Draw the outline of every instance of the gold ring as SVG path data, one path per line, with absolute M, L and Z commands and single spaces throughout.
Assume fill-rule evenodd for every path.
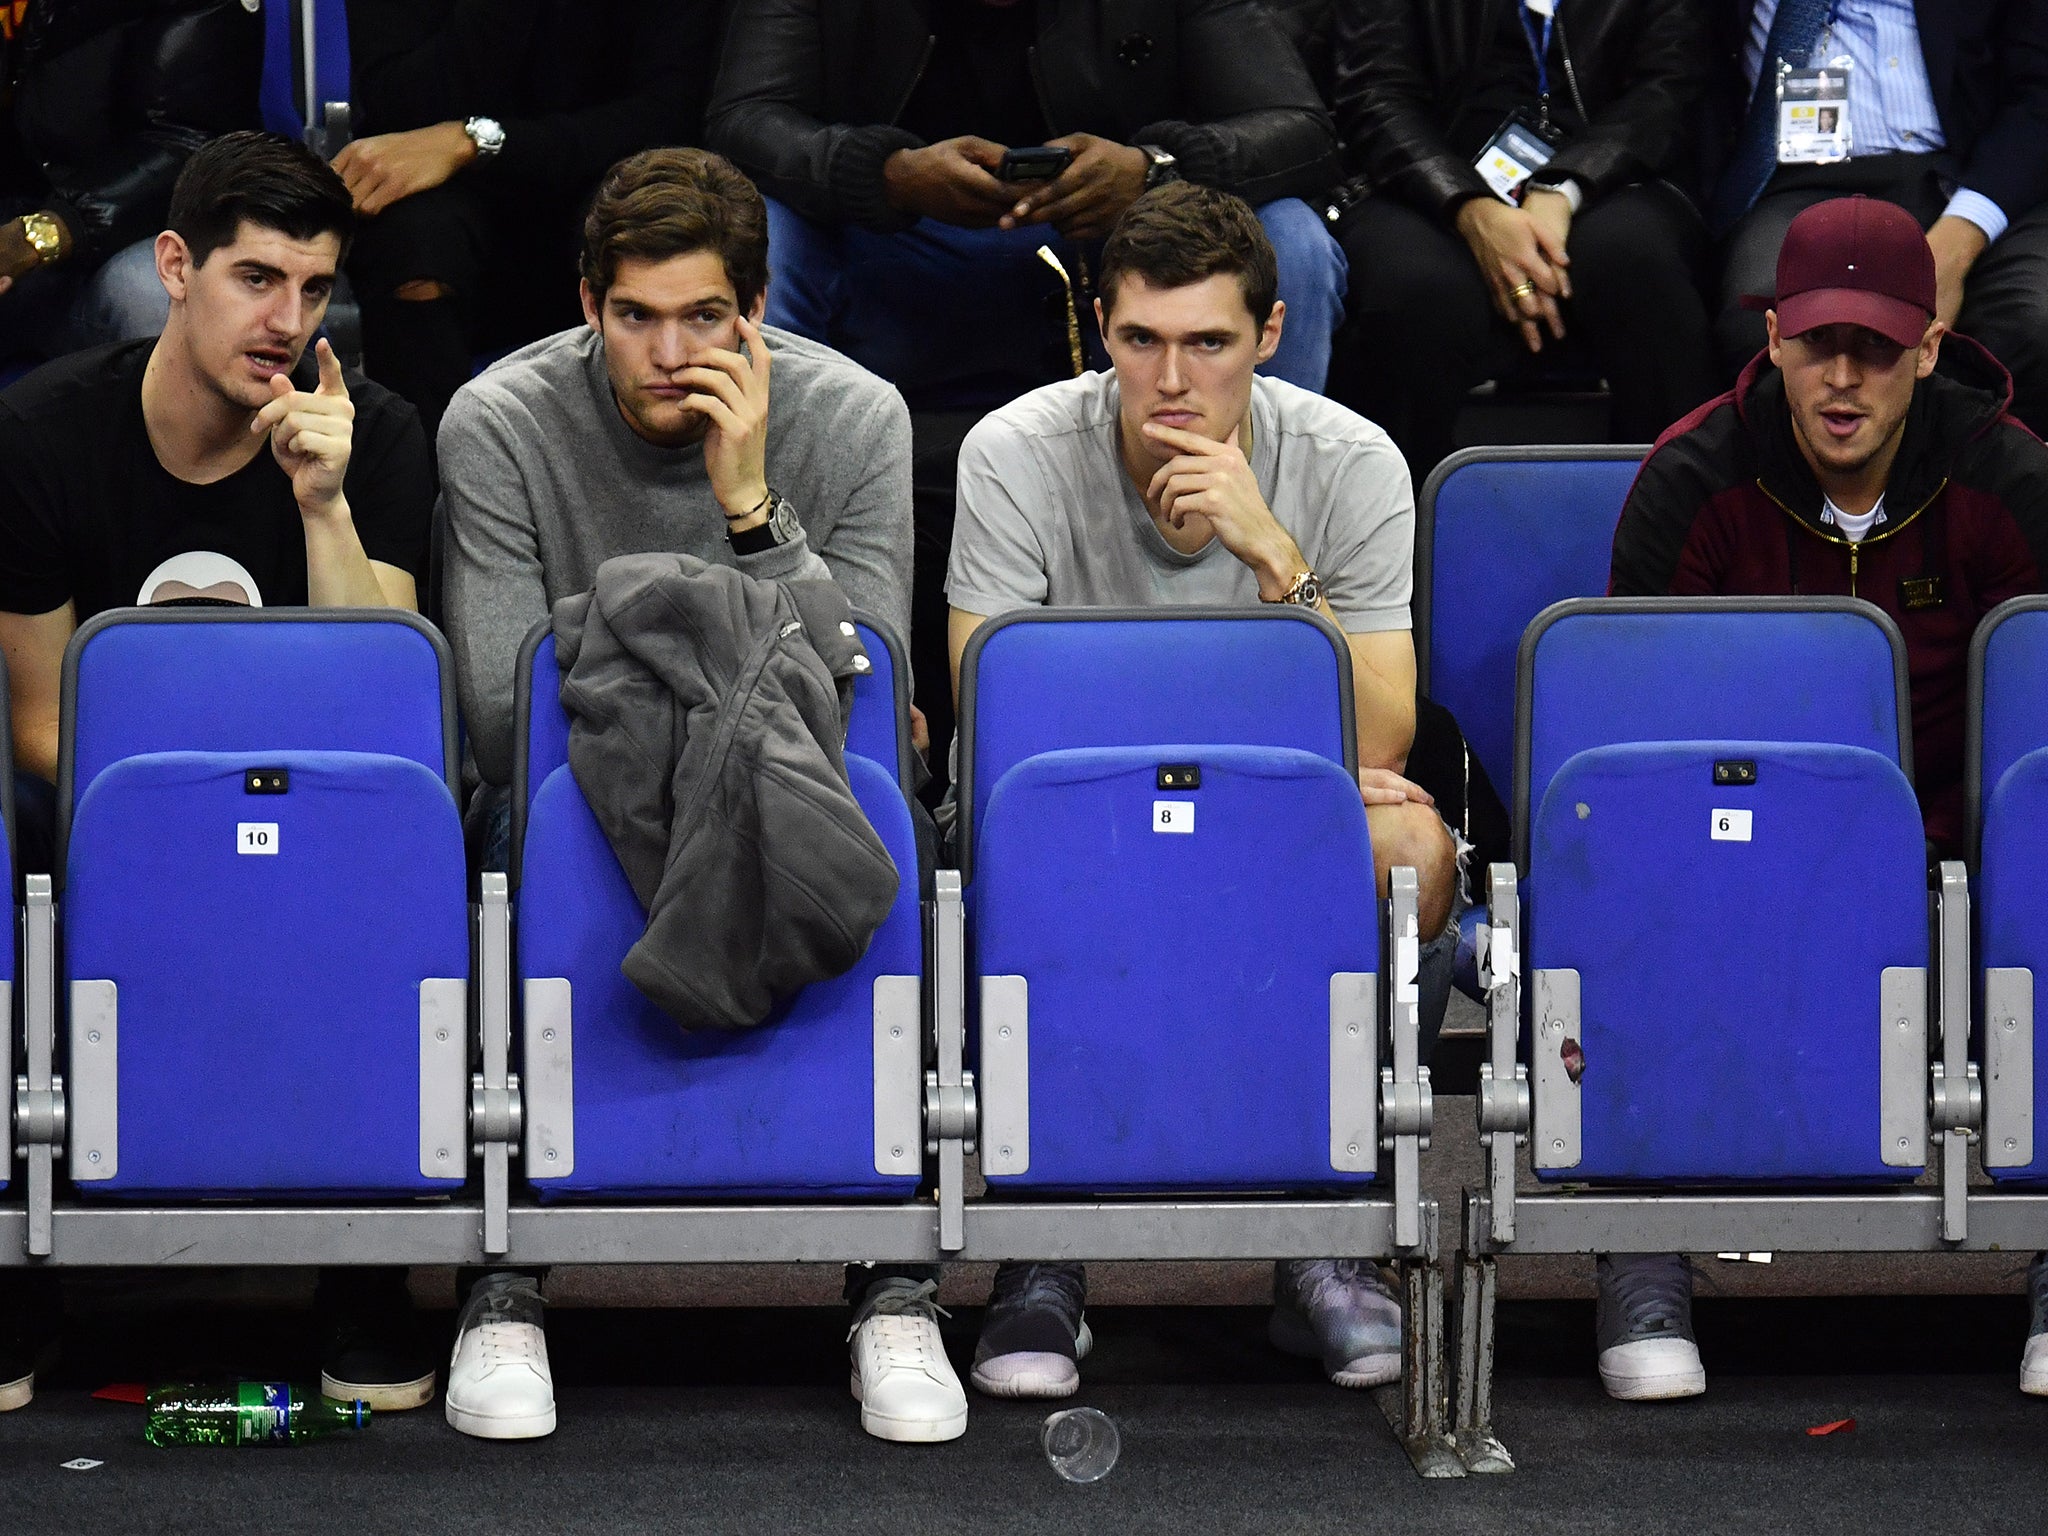
M 1520 298 L 1532 294 L 1535 290 L 1535 284 L 1526 281 L 1510 289 L 1512 297 Z

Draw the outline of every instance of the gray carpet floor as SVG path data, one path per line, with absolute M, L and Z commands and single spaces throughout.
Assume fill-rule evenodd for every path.
M 1508 1477 L 1425 1484 L 1413 1475 L 1375 1407 L 1266 1347 L 1263 1310 L 1249 1307 L 1097 1308 L 1098 1340 L 1078 1401 L 1110 1413 L 1123 1435 L 1122 1460 L 1103 1483 L 1074 1488 L 1056 1478 L 1036 1446 L 1045 1406 L 973 1400 L 968 1436 L 944 1447 L 894 1447 L 863 1436 L 845 1384 L 844 1313 L 825 1308 L 558 1311 L 551 1323 L 562 1427 L 549 1441 L 492 1446 L 455 1435 L 435 1409 L 378 1419 L 360 1440 L 276 1451 L 154 1450 L 140 1441 L 140 1410 L 90 1399 L 89 1388 L 127 1374 L 273 1374 L 309 1368 L 303 1313 L 212 1308 L 154 1317 L 73 1318 L 69 1350 L 30 1409 L 0 1417 L 0 1531 L 558 1531 L 1043 1532 L 1507 1532 L 2041 1530 L 2048 1522 L 2048 1407 L 2013 1388 L 2023 1310 L 2014 1297 L 1811 1301 L 1701 1300 L 1698 1323 L 1713 1390 L 1695 1403 L 1633 1408 L 1607 1402 L 1590 1373 L 1591 1308 L 1580 1302 L 1510 1303 L 1503 1308 L 1498 1425 L 1520 1468 Z M 976 1316 L 963 1310 L 946 1327 L 957 1363 L 970 1358 Z M 1817 1439 L 1806 1428 L 1845 1417 L 1856 1429 Z M 104 1463 L 84 1472 L 60 1466 L 78 1456 Z

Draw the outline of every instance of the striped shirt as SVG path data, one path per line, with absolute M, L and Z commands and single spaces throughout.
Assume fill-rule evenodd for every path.
M 1930 153 L 1947 145 L 1925 68 L 1912 0 L 1835 0 L 1816 58 L 1847 56 L 1854 64 L 1849 106 L 1852 154 Z M 1995 242 L 2008 226 L 2008 214 L 1984 195 L 1962 187 L 1953 195 L 1943 213 L 1968 219 Z M 1753 91 L 1764 62 L 1764 52 L 1779 0 L 1755 0 L 1742 56 L 1745 77 Z

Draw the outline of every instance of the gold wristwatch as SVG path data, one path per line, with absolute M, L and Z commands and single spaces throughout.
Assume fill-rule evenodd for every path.
M 62 252 L 63 242 L 63 229 L 58 220 L 48 212 L 34 212 L 21 216 L 19 221 L 28 243 L 37 254 L 39 264 L 47 264 L 58 259 Z

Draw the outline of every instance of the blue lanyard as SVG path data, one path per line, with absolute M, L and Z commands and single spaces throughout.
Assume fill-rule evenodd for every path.
M 1547 66 L 1547 55 L 1550 48 L 1555 22 L 1555 11 L 1545 17 L 1539 40 L 1537 31 L 1530 19 L 1530 13 L 1526 4 L 1517 0 L 1519 18 L 1536 67 L 1540 109 L 1543 121 L 1547 126 L 1549 119 L 1549 96 Z

